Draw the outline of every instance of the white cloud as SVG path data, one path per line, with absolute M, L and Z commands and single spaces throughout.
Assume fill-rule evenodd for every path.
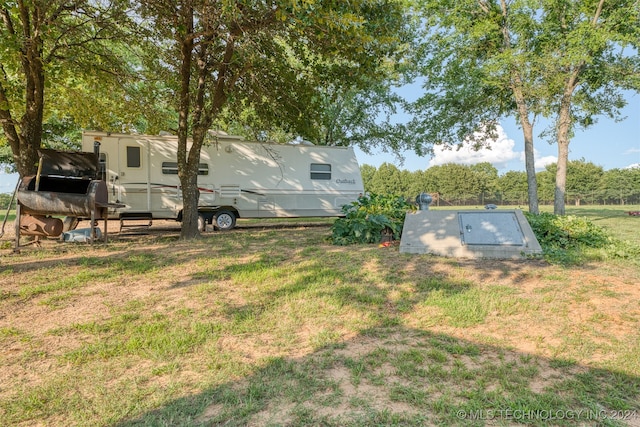
M 557 163 L 557 157 L 553 156 L 544 156 L 546 157 L 536 158 L 534 162 L 536 170 L 541 170 L 545 168 L 547 166 L 554 163 Z
M 545 167 L 549 165 L 557 162 L 557 156 L 547 156 L 541 157 L 539 151 L 534 148 L 534 159 L 535 169 L 539 171 L 545 169 Z M 520 152 L 520 158 L 523 164 L 525 163 L 525 157 L 524 152 Z
M 640 153 L 640 147 L 636 148 L 633 148 L 629 149 L 624 152 L 625 155 L 636 153 Z
M 634 163 L 636 164 L 632 164 L 624 168 L 625 169 L 627 169 L 640 168 L 640 163 Z
M 498 135 L 496 139 L 488 142 L 489 148 L 483 148 L 477 151 L 473 150 L 470 144 L 465 143 L 459 150 L 455 148 L 448 149 L 441 146 L 434 147 L 434 156 L 429 162 L 429 166 L 434 166 L 449 163 L 453 163 L 471 165 L 483 162 L 488 162 L 498 169 L 514 169 L 514 164 L 511 162 L 520 162 L 523 170 L 525 161 L 524 152 L 515 150 L 515 143 L 513 139 L 509 138 L 502 127 L 498 126 L 497 131 Z M 538 150 L 534 149 L 535 166 L 537 170 L 543 170 L 546 166 L 557 162 L 557 157 L 552 155 L 546 156 L 542 156 Z
M 489 162 L 500 171 L 513 170 L 525 170 L 524 152 L 515 150 L 516 144 L 513 139 L 509 138 L 504 129 L 498 125 L 496 139 L 488 142 L 489 148 L 483 148 L 477 151 L 473 150 L 471 144 L 467 143 L 459 149 L 455 147 L 448 149 L 439 145 L 433 147 L 433 154 L 432 158 L 416 156 L 412 151 L 403 153 L 406 162 L 399 162 L 397 157 L 389 153 L 366 154 L 356 147 L 356 152 L 361 164 L 367 164 L 379 167 L 384 161 L 412 171 L 419 170 L 424 170 L 429 167 L 450 163 L 469 165 L 485 162 Z M 543 170 L 546 166 L 557 162 L 557 157 L 552 155 L 543 156 L 538 150 L 534 149 L 535 167 L 537 171 Z
M 434 156 L 429 162 L 429 166 L 434 166 L 449 163 L 455 163 L 469 165 L 485 162 L 489 162 L 499 169 L 507 167 L 508 163 L 519 158 L 521 153 L 514 151 L 515 144 L 514 140 L 509 138 L 501 126 L 498 126 L 497 130 L 498 134 L 497 138 L 488 142 L 489 148 L 483 148 L 477 151 L 472 148 L 471 144 L 465 142 L 461 149 L 453 148 L 449 149 L 439 146 L 434 146 Z

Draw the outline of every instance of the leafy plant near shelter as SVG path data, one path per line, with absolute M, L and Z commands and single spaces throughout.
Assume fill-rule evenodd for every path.
M 570 215 L 556 215 L 549 213 L 543 213 L 536 215 L 524 212 L 542 248 L 546 259 L 551 262 L 562 263 L 578 263 L 586 258 L 585 251 L 600 250 L 599 257 L 603 258 L 626 258 L 640 255 L 640 247 L 611 237 L 605 229 L 595 224 L 587 218 Z
M 334 244 L 343 245 L 362 243 L 376 243 L 380 241 L 382 233 L 386 230 L 394 240 L 400 239 L 406 212 L 416 208 L 401 197 L 385 195 L 370 194 L 359 197 L 356 202 L 343 206 L 344 218 L 337 219 L 332 228 L 332 240 Z
M 607 243 L 609 238 L 605 230 L 597 226 L 585 217 L 567 216 L 560 216 L 548 213 L 542 213 L 538 215 L 526 214 L 529 222 L 541 245 L 565 249 L 575 248 L 582 245 L 590 247 L 597 247 Z

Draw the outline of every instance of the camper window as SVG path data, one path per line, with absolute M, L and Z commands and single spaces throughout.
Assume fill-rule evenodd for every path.
M 137 168 L 141 167 L 141 160 L 140 147 L 132 146 L 126 146 L 127 160 L 127 167 L 133 168 Z
M 310 168 L 310 175 L 311 179 L 324 180 L 331 180 L 331 165 L 327 164 L 311 163 Z
M 178 175 L 178 169 L 177 162 L 162 162 L 162 173 L 170 175 Z M 208 175 L 208 164 L 204 163 L 200 163 L 198 170 L 198 175 Z

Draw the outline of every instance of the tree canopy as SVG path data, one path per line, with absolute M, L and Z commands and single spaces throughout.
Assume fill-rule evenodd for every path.
M 127 1 L 99 2 L 79 0 L 21 0 L 13 2 L 3 2 L 0 6 L 0 120 L 3 138 L 11 150 L 12 161 L 21 175 L 34 173 L 37 161 L 37 150 L 41 145 L 44 132 L 67 126 L 74 113 L 81 122 L 87 119 L 103 120 L 114 112 L 114 108 L 101 108 L 113 99 L 119 85 L 125 83 L 131 64 L 125 60 L 123 40 L 131 39 Z M 116 111 L 120 122 L 124 117 L 122 103 L 118 101 Z M 44 124 L 51 120 L 48 129 Z
M 278 128 L 309 139 L 333 144 L 344 143 L 344 136 L 336 134 L 341 129 L 331 117 L 331 105 L 339 109 L 345 97 L 353 104 L 358 97 L 347 98 L 353 94 L 376 87 L 375 82 L 388 82 L 388 70 L 403 54 L 408 38 L 404 36 L 409 18 L 404 4 L 391 0 L 364 0 L 349 2 L 325 2 L 286 0 L 255 2 L 184 0 L 172 3 L 156 0 L 140 1 L 139 11 L 158 46 L 155 60 L 149 64 L 150 75 L 160 76 L 166 84 L 168 102 L 178 113 L 177 132 L 179 140 L 177 159 L 183 197 L 182 238 L 191 238 L 197 234 L 197 171 L 200 150 L 208 137 L 211 126 L 225 114 L 238 117 L 249 109 L 258 124 L 267 125 L 266 131 Z
M 548 117 L 554 125 L 545 132 L 558 146 L 558 163 L 555 196 L 555 213 L 563 213 L 564 205 L 569 142 L 575 128 L 593 125 L 597 115 L 604 114 L 617 117 L 625 101 L 621 94 L 624 89 L 640 90 L 640 60 L 637 51 L 640 40 L 639 11 L 637 1 L 572 0 L 531 2 L 527 0 L 459 0 L 422 0 L 420 4 L 425 24 L 423 48 L 418 57 L 425 83 L 425 94 L 413 105 L 417 117 L 412 127 L 427 144 L 483 143 L 501 118 L 515 116 L 523 131 L 529 189 L 530 211 L 536 212 L 537 186 L 533 161 L 533 127 L 537 117 Z
M 598 189 L 575 187 L 568 177 L 568 146 L 574 129 L 593 125 L 601 113 L 616 118 L 625 102 L 620 90 L 640 91 L 640 11 L 636 0 L 539 0 L 355 0 L 350 2 L 307 0 L 230 1 L 192 0 L 163 1 L 15 0 L 0 3 L 0 162 L 13 162 L 21 175 L 33 174 L 42 140 L 59 149 L 76 140 L 80 126 L 111 131 L 174 131 L 181 141 L 177 157 L 185 208 L 183 237 L 195 236 L 197 220 L 197 169 L 201 145 L 212 142 L 211 128 L 233 129 L 254 139 L 302 139 L 325 145 L 357 145 L 366 152 L 377 146 L 388 152 L 410 149 L 423 155 L 435 144 L 486 144 L 501 119 L 515 116 L 523 131 L 529 211 L 537 212 L 538 199 L 548 200 L 548 184 L 552 185 L 556 213 L 563 213 L 566 198 L 601 192 L 602 180 L 624 182 L 628 172 L 602 175 Z M 407 173 L 388 166 L 383 171 L 366 170 L 367 176 L 383 185 L 397 178 L 400 192 L 414 192 L 422 187 L 463 198 L 493 198 L 502 181 L 490 165 L 437 167 L 415 175 L 415 181 L 405 184 Z M 541 132 L 559 146 L 556 169 L 535 173 L 533 162 L 533 128 L 539 116 L 549 119 L 553 126 Z M 413 73 L 424 81 L 424 94 L 410 107 L 392 91 Z M 396 123 L 393 117 L 402 107 L 416 116 L 407 127 Z M 522 175 L 512 175 L 518 183 L 501 197 L 522 198 Z M 633 190 L 608 195 L 621 201 L 635 198 Z M 448 182 L 450 174 L 467 176 L 453 189 Z M 12 151 L 3 157 L 2 143 Z M 416 25 L 422 25 L 422 34 L 416 34 Z

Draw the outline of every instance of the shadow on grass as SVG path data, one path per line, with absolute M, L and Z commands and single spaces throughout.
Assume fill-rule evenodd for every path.
M 524 424 L 544 425 L 638 425 L 640 421 L 640 378 L 600 369 L 587 368 L 566 360 L 548 359 L 493 346 L 482 345 L 445 335 L 401 327 L 377 327 L 362 331 L 361 335 L 346 342 L 327 345 L 301 358 L 275 358 L 266 360 L 262 367 L 250 376 L 207 389 L 200 393 L 168 402 L 164 406 L 135 418 L 116 422 L 113 426 L 124 427 L 145 425 L 204 426 L 287 425 L 295 426 L 446 425 Z
M 124 377 L 77 378 L 90 386 L 62 383 L 68 388 L 60 389 L 54 381 L 43 381 L 51 390 L 49 398 L 60 398 L 57 406 L 42 398 L 38 386 L 29 387 L 23 399 L 15 403 L 15 420 L 48 422 L 67 416 L 68 403 L 78 399 L 80 409 L 69 420 L 112 420 L 111 426 L 286 425 L 368 426 L 373 425 L 470 425 L 526 423 L 537 425 L 615 425 L 619 421 L 607 417 L 627 416 L 629 423 L 640 421 L 640 381 L 637 376 L 582 366 L 570 360 L 546 358 L 494 344 L 499 340 L 479 343 L 463 327 L 481 325 L 490 315 L 507 325 L 516 325 L 521 308 L 535 312 L 517 293 L 520 281 L 544 273 L 548 266 L 540 261 L 470 261 L 401 254 L 392 248 L 365 246 L 338 248 L 324 244 L 322 238 L 300 230 L 287 237 L 268 230 L 262 233 L 234 232 L 211 236 L 198 243 L 186 244 L 176 241 L 155 241 L 155 247 L 129 247 L 87 255 L 73 254 L 72 260 L 107 277 L 121 273 L 136 279 L 157 280 L 150 298 L 135 297 L 136 310 L 111 309 L 112 318 L 94 318 L 58 333 L 61 342 L 79 329 L 88 334 L 71 352 L 82 356 L 58 376 L 65 377 L 73 370 L 109 369 L 110 364 L 132 368 Z M 171 390 L 173 377 L 162 370 L 180 371 L 182 359 L 193 356 L 199 365 L 189 367 L 200 380 L 195 394 L 171 400 L 144 384 L 150 378 Z M 230 346 L 254 345 L 256 340 L 263 340 L 256 359 L 237 358 L 226 364 Z M 182 275 L 163 274 L 162 266 L 189 265 Z M 163 290 L 182 303 L 164 309 Z M 28 267 L 29 259 L 19 267 L 29 271 L 49 268 L 45 263 Z M 138 364 L 143 381 L 127 378 Z M 441 326 L 458 331 L 458 336 L 431 330 Z M 125 286 L 119 288 L 124 304 L 132 302 Z M 100 383 L 96 378 L 106 379 L 102 394 L 94 394 Z M 50 357 L 52 364 L 70 359 Z M 95 349 L 117 350 L 101 355 Z M 220 336 L 234 342 L 226 347 Z
M 303 357 L 265 357 L 250 375 L 215 385 L 196 394 L 170 401 L 153 411 L 112 424 L 118 427 L 145 425 L 202 426 L 288 425 L 292 426 L 451 425 L 519 424 L 546 425 L 640 425 L 640 378 L 619 372 L 582 366 L 571 360 L 555 359 L 430 331 L 429 322 L 439 320 L 427 319 L 424 328 L 403 327 L 402 315 L 428 302 L 444 313 L 444 323 L 460 327 L 481 324 L 488 313 L 476 285 L 462 274 L 459 279 L 440 273 L 436 262 L 429 263 L 429 257 L 405 256 L 396 252 L 358 251 L 352 248 L 347 251 L 326 255 L 324 260 L 300 265 L 275 250 L 262 253 L 259 259 L 235 263 L 220 270 L 213 277 L 228 280 L 247 271 L 272 271 L 273 265 L 289 265 L 286 275 L 290 280 L 271 289 L 262 289 L 254 302 L 226 305 L 222 312 L 229 323 L 228 332 L 246 334 L 246 324 L 257 325 L 256 335 L 276 326 L 270 324 L 261 329 L 273 316 L 269 311 L 282 306 L 277 301 L 287 301 L 294 308 L 305 299 L 315 299 L 348 308 L 373 319 L 373 326 L 362 329 L 356 337 L 344 341 L 334 335 Z M 541 261 L 445 261 L 460 271 L 473 268 L 478 279 L 491 283 L 509 277 L 512 284 L 531 273 L 531 269 L 545 269 Z M 493 294 L 491 298 L 508 300 L 511 294 Z M 408 282 L 414 291 L 400 292 Z M 500 314 L 503 307 L 495 305 L 491 309 Z M 339 259 L 343 268 L 335 268 Z M 278 281 L 275 276 L 263 280 Z M 314 322 L 311 314 L 305 321 Z

